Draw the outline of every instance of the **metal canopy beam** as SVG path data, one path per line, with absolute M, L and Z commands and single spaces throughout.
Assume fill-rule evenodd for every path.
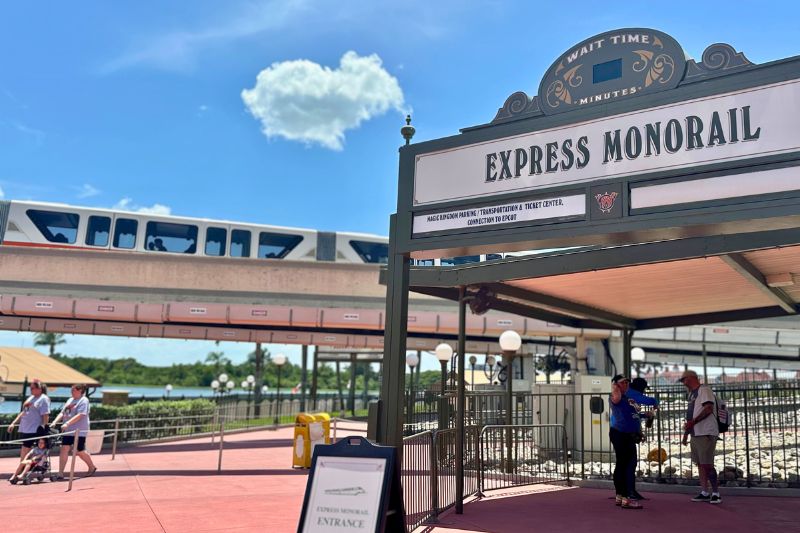
M 731 322 L 786 316 L 786 312 L 780 307 L 777 306 L 773 307 L 768 307 L 706 313 L 647 319 L 637 321 L 637 329 L 640 330 L 708 324 Z
M 583 316 L 617 328 L 635 328 L 636 323 L 634 319 L 608 311 L 560 298 L 501 283 L 492 283 L 485 286 L 497 294 L 503 294 L 524 301 L 543 305 Z
M 416 289 L 420 287 L 452 287 L 460 285 L 477 285 L 504 280 L 527 279 L 569 274 L 713 256 L 777 247 L 797 245 L 800 239 L 796 228 L 727 235 L 708 236 L 614 247 L 569 251 L 545 255 L 520 256 L 479 265 L 474 264 L 451 267 L 415 267 L 410 270 L 410 285 Z
M 723 261 L 763 294 L 789 314 L 796 314 L 797 310 L 793 301 L 782 291 L 769 286 L 764 275 L 759 271 L 757 267 L 740 254 L 736 253 L 721 255 Z

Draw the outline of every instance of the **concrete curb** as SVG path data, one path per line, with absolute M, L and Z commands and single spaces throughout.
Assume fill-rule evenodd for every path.
M 725 487 L 720 487 L 721 495 L 740 496 L 779 497 L 792 497 L 796 498 L 800 497 L 800 489 L 769 488 Z M 699 486 L 692 486 L 672 484 L 663 484 L 640 482 L 636 482 L 636 488 L 641 492 L 669 493 L 688 494 L 694 495 L 699 491 Z M 614 491 L 613 481 L 609 480 L 573 480 L 572 482 L 575 486 L 586 488 L 606 489 L 610 491 Z

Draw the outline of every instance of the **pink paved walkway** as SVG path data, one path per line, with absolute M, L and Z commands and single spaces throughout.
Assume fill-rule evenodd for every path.
M 724 496 L 722 505 L 690 502 L 691 494 L 644 493 L 651 500 L 643 502 L 644 510 L 623 510 L 615 507 L 609 490 L 536 486 L 494 491 L 487 498 L 465 504 L 464 515 L 457 515 L 452 511 L 441 517 L 439 526 L 418 528 L 416 532 L 435 533 L 512 533 L 538 531 L 552 533 L 640 531 L 650 533 L 674 533 L 680 531 L 696 531 L 733 533 L 788 532 L 800 532 L 800 499 L 787 498 Z
M 114 462 L 107 452 L 93 458 L 99 469 L 95 477 L 76 480 L 71 493 L 65 493 L 66 482 L 12 486 L 4 480 L 17 462 L 10 458 L 0 459 L 0 470 L 3 480 L 0 484 L 0 532 L 54 532 L 66 528 L 89 532 L 158 532 L 267 531 L 279 533 L 296 531 L 307 476 L 305 471 L 291 469 L 291 443 L 293 428 L 225 436 L 226 448 L 223 457 L 223 474 L 216 474 L 218 451 L 208 438 L 123 449 Z M 75 471 L 85 474 L 85 465 L 78 458 Z
M 95 477 L 76 480 L 72 493 L 65 493 L 66 483 L 46 483 L 23 486 L 0 482 L 0 532 L 54 532 L 66 528 L 89 532 L 157 532 L 264 531 L 272 533 L 288 533 L 296 531 L 307 476 L 305 471 L 290 468 L 292 428 L 227 436 L 222 475 L 217 475 L 217 448 L 206 438 L 123 449 L 112 462 L 108 452 L 94 457 L 99 469 Z M 651 494 L 644 511 L 626 511 L 615 508 L 607 490 L 534 486 L 495 492 L 486 499 L 467 503 L 464 515 L 444 514 L 438 527 L 424 527 L 417 530 L 432 533 L 458 532 L 507 533 L 525 531 L 558 532 L 592 532 L 619 531 L 620 520 L 625 522 L 627 531 L 641 530 L 650 533 L 683 531 L 766 532 L 800 532 L 800 499 L 726 495 L 721 506 L 691 503 L 684 494 Z M 0 472 L 11 472 L 17 460 L 0 458 Z M 86 467 L 78 460 L 81 474 Z

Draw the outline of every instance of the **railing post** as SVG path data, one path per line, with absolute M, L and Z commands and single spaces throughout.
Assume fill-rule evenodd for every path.
M 478 464 L 478 485 L 476 495 L 478 498 L 482 498 L 485 496 L 483 491 L 484 485 L 484 470 L 483 447 L 483 437 L 486 427 L 483 427 L 479 433 L 477 439 L 478 456 L 477 460 Z
M 221 471 L 222 458 L 224 441 L 224 422 L 220 422 L 219 430 L 220 430 L 219 450 L 218 463 L 218 473 L 222 472 Z
M 431 432 L 431 439 L 430 455 L 431 467 L 431 502 L 433 514 L 430 520 L 433 523 L 438 523 L 439 507 L 439 467 L 437 450 L 438 448 L 438 432 Z
M 337 441 L 337 424 L 338 418 L 334 416 L 333 421 L 333 434 L 332 443 L 336 443 Z
M 71 491 L 74 478 L 74 472 L 77 452 L 79 435 L 79 430 L 76 429 L 74 433 L 72 449 L 72 453 L 70 470 L 69 483 L 66 492 Z
M 751 487 L 750 455 L 749 436 L 749 427 L 748 391 L 746 388 L 743 392 L 744 401 L 745 437 L 745 446 L 746 468 L 746 487 Z
M 117 447 L 118 440 L 119 424 L 119 420 L 118 417 L 115 421 L 114 434 L 112 445 L 112 461 L 115 460 L 116 451 Z
M 566 473 L 567 486 L 571 486 L 570 471 L 568 459 L 567 446 L 567 437 L 566 430 L 565 426 L 561 426 L 562 434 L 562 447 L 563 459 L 565 467 Z

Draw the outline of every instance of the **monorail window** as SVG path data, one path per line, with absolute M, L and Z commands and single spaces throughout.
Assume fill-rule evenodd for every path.
M 230 257 L 250 257 L 251 232 L 246 230 L 235 230 L 237 229 L 231 231 Z
M 89 216 L 88 227 L 86 235 L 85 244 L 92 246 L 107 246 L 109 241 L 111 222 L 110 217 L 100 216 Z
M 452 258 L 441 258 L 441 266 L 452 266 L 478 262 L 480 261 L 480 255 L 473 255 L 471 256 L 463 256 Z
M 415 260 L 415 265 L 418 266 L 434 266 L 436 260 L 432 259 L 418 259 L 420 260 Z
M 138 221 L 134 219 L 118 218 L 115 223 L 115 229 L 114 233 L 113 246 L 117 248 L 132 249 L 136 246 L 136 235 L 138 227 Z
M 57 212 L 28 209 L 27 214 L 30 219 L 43 235 L 49 242 L 71 244 L 75 243 L 77 236 L 79 221 L 79 215 L 72 213 Z
M 276 258 L 280 259 L 285 257 L 290 252 L 303 240 L 303 236 L 285 234 L 261 232 L 259 236 L 258 258 Z
M 486 260 L 489 261 L 493 260 L 502 259 L 502 255 L 501 254 L 497 254 L 493 253 L 491 254 L 487 254 L 486 256 Z
M 351 246 L 365 263 L 373 263 L 388 264 L 388 244 L 365 241 L 361 241 L 351 240 L 350 243 Z
M 209 227 L 206 232 L 205 255 L 210 256 L 223 256 L 225 253 L 227 238 L 227 230 L 223 228 Z
M 197 245 L 198 227 L 194 225 L 149 221 L 146 226 L 145 246 L 148 251 L 155 251 L 177 253 L 192 254 L 196 253 Z

